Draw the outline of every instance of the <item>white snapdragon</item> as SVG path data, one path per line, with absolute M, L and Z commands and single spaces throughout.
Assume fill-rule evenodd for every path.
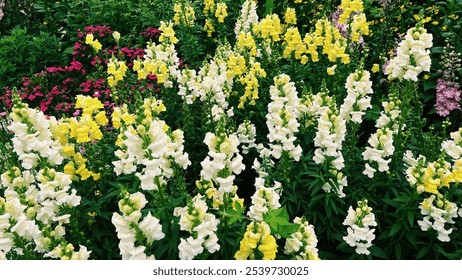
M 19 157 L 22 167 L 26 169 L 31 169 L 35 167 L 40 159 L 46 159 L 48 164 L 55 165 L 61 164 L 64 158 L 61 154 L 62 148 L 58 140 L 54 139 L 50 127 L 50 120 L 46 118 L 43 112 L 29 108 L 24 104 L 16 104 L 10 116 L 12 123 L 7 127 L 15 134 L 12 140 L 13 144 L 13 150 Z
M 112 162 L 114 166 L 114 172 L 118 175 L 135 173 L 140 180 L 142 190 L 157 190 L 166 184 L 167 180 L 173 176 L 174 172 L 172 164 L 176 164 L 185 170 L 191 163 L 186 152 L 184 152 L 184 136 L 182 130 L 176 130 L 172 132 L 164 121 L 158 118 L 156 115 L 165 110 L 163 103 L 153 98 L 146 98 L 140 110 L 138 118 L 143 120 L 139 123 L 134 123 L 135 115 L 126 115 L 125 120 L 134 119 L 120 128 L 119 138 L 117 144 L 121 148 L 114 153 L 119 160 Z M 136 172 L 138 165 L 142 167 L 139 172 Z M 121 112 L 120 108 L 114 112 Z M 120 117 L 113 116 L 113 120 Z
M 233 84 L 233 77 L 228 77 L 228 66 L 227 62 L 230 52 L 230 46 L 225 44 L 218 47 L 215 56 L 201 67 L 197 75 L 197 79 L 191 87 L 193 97 L 194 96 L 198 96 L 200 100 L 205 103 L 210 111 L 209 119 L 218 122 L 225 117 L 232 117 L 234 114 L 232 106 L 230 109 L 228 100 Z
M 403 41 L 400 42 L 397 49 L 397 56 L 391 59 L 386 69 L 386 74 L 389 75 L 389 79 L 409 80 L 416 81 L 418 80 L 417 76 L 424 71 L 430 71 L 431 61 L 429 48 L 432 48 L 432 34 L 427 33 L 426 29 L 422 27 L 413 27 L 408 30 Z
M 253 26 L 257 24 L 258 24 L 259 19 L 256 10 L 256 1 L 250 0 L 246 0 L 242 5 L 241 11 L 235 25 L 234 31 L 237 37 L 240 33 L 245 32 L 251 31 Z
M 318 260 L 318 249 L 316 248 L 318 241 L 314 230 L 314 226 L 309 224 L 307 220 L 303 217 L 295 217 L 293 222 L 300 225 L 299 229 L 288 238 L 287 238 L 284 249 L 284 253 L 290 255 L 294 256 L 295 259 L 300 260 Z
M 195 100 L 199 98 L 201 94 L 201 80 L 197 73 L 194 69 L 183 69 L 180 74 L 178 78 L 178 89 L 179 87 L 178 93 L 182 98 L 188 105 L 192 104 Z
M 462 156 L 462 128 L 459 128 L 459 130 L 450 133 L 451 140 L 445 140 L 441 145 L 441 150 L 448 154 L 452 159 L 456 160 L 461 158 Z
M 368 249 L 372 245 L 372 241 L 376 238 L 374 234 L 375 229 L 371 227 L 378 226 L 375 220 L 375 216 L 372 212 L 372 208 L 367 205 L 367 201 L 368 200 L 364 199 L 358 202 L 358 206 L 355 210 L 350 206 L 348 210 L 348 214 L 346 218 L 343 223 L 343 225 L 348 226 L 347 231 L 348 235 L 343 237 L 348 245 L 355 248 L 356 253 L 369 255 L 370 253 Z
M 204 180 L 213 182 L 218 185 L 218 191 L 225 193 L 233 192 L 235 175 L 239 175 L 245 168 L 245 166 L 242 162 L 243 158 L 239 153 L 238 147 L 239 141 L 236 132 L 227 136 L 224 132 L 218 136 L 211 132 L 208 132 L 205 137 L 204 142 L 208 147 L 209 150 L 208 155 L 201 163 L 202 168 L 201 172 L 201 176 Z
M 52 252 L 58 250 L 50 245 L 57 244 L 66 243 L 64 237 L 66 232 L 65 225 L 70 223 L 71 214 L 61 214 L 61 209 L 79 206 L 81 198 L 76 194 L 76 190 L 71 188 L 71 181 L 68 175 L 50 168 L 45 168 L 40 170 L 34 175 L 28 170 L 21 172 L 19 168 L 15 167 L 1 175 L 1 184 L 5 189 L 5 198 L 0 198 L 0 237 L 0 244 L 4 244 L 2 250 L 5 256 L 12 250 L 17 253 L 23 251 L 24 242 L 27 242 L 26 246 L 32 245 L 34 249 L 37 253 L 43 253 L 45 257 L 58 257 L 62 259 L 70 258 L 74 251 L 70 251 L 65 254 L 57 255 Z M 16 244 L 14 239 L 10 239 L 13 233 L 21 238 L 21 242 Z M 80 255 L 81 258 L 89 258 L 90 251 Z M 1 222 L 4 218 L 8 218 L 8 222 Z
M 189 232 L 192 236 L 186 238 L 182 238 L 178 247 L 179 249 L 179 258 L 182 260 L 190 260 L 202 253 L 204 249 L 211 253 L 218 251 L 220 247 L 216 233 L 220 221 L 211 213 L 207 213 L 208 207 L 202 196 L 198 194 L 184 207 L 177 207 L 174 211 L 174 215 L 180 217 L 180 229 Z
M 376 123 L 377 131 L 371 135 L 368 141 L 369 145 L 362 154 L 364 160 L 367 161 L 363 174 L 368 176 L 369 178 L 373 178 L 376 172 L 385 172 L 389 170 L 389 164 L 391 161 L 391 157 L 395 151 L 394 144 L 394 136 L 399 132 L 398 120 L 401 112 L 400 107 L 401 101 L 394 95 L 390 94 L 390 101 L 381 102 L 384 109 L 381 113 L 379 118 Z
M 256 148 L 257 147 L 256 142 L 256 129 L 255 125 L 248 120 L 246 120 L 241 124 L 239 126 L 237 132 L 238 137 L 240 144 L 241 142 L 242 152 L 244 154 L 248 154 L 250 149 Z
M 274 84 L 270 88 L 270 96 L 272 101 L 268 105 L 268 114 L 266 115 L 267 121 L 266 121 L 269 132 L 267 136 L 270 142 L 270 148 L 272 151 L 272 155 L 278 160 L 281 156 L 283 151 L 288 153 L 290 157 L 297 161 L 299 161 L 302 151 L 301 145 L 295 145 L 296 138 L 295 133 L 298 132 L 299 124 L 297 119 L 300 114 L 298 109 L 299 105 L 299 101 L 294 83 L 290 81 L 290 77 L 286 74 L 282 74 L 274 77 Z
M 423 231 L 427 231 L 431 229 L 435 230 L 438 234 L 437 238 L 443 242 L 449 242 L 450 238 L 449 236 L 452 232 L 454 228 L 446 229 L 446 224 L 454 224 L 456 221 L 452 220 L 458 216 L 457 212 L 458 208 L 456 204 L 445 199 L 439 195 L 438 197 L 435 195 L 431 195 L 430 197 L 423 200 L 419 207 L 421 209 L 421 213 L 425 217 L 417 222 Z
M 118 202 L 119 209 L 122 214 L 114 213 L 111 220 L 116 229 L 117 235 L 120 240 L 119 245 L 120 253 L 123 259 L 129 260 L 142 259 L 155 259 L 154 255 L 149 256 L 145 254 L 146 246 L 152 245 L 154 241 L 163 239 L 165 235 L 162 231 L 162 226 L 157 218 L 153 217 L 150 212 L 142 219 L 142 215 L 141 211 L 147 203 L 145 196 L 139 192 L 132 194 L 126 193 L 124 198 Z M 143 235 L 145 242 L 141 242 L 141 240 L 137 240 L 137 234 L 141 234 Z M 136 242 L 138 242 L 138 246 L 136 246 Z
M 318 94 L 309 94 L 303 97 L 302 102 L 300 102 L 299 109 L 305 122 L 305 127 L 316 127 L 317 129 L 314 141 L 315 148 L 313 159 L 317 164 L 322 165 L 328 162 L 328 171 L 330 176 L 323 186 L 323 190 L 327 192 L 335 192 L 340 198 L 345 196 L 343 190 L 348 184 L 347 178 L 342 171 L 344 167 L 344 160 L 342 150 L 343 143 L 346 133 L 346 120 L 341 117 L 334 99 L 328 95 L 328 90 L 324 84 Z
M 367 95 L 373 93 L 372 85 L 372 81 L 370 81 L 370 73 L 366 70 L 356 70 L 355 72 L 349 75 L 345 84 L 345 87 L 347 91 L 347 96 L 341 106 L 340 111 L 340 117 L 347 121 L 351 121 L 355 123 L 362 123 L 362 117 L 365 113 L 364 111 L 371 107 L 371 98 Z
M 277 209 L 281 207 L 279 200 L 282 189 L 280 182 L 274 181 L 274 187 L 265 187 L 265 178 L 257 177 L 255 183 L 256 190 L 251 198 L 252 204 L 249 208 L 247 215 L 250 219 L 257 221 L 263 221 L 263 215 L 267 213 L 270 209 L 271 210 Z

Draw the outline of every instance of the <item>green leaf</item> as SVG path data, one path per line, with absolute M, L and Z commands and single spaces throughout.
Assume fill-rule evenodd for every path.
M 369 250 L 370 251 L 372 256 L 377 257 L 383 259 L 388 259 L 388 257 L 386 253 L 380 248 L 374 245 L 370 247 Z
M 414 212 L 410 211 L 408 213 L 408 221 L 411 226 L 413 225 L 414 221 Z
M 431 47 L 431 52 L 436 54 L 439 53 L 443 53 L 443 49 L 445 48 L 441 47 L 433 47 L 432 49 Z
M 416 259 L 422 259 L 429 251 L 430 247 L 427 246 L 427 247 L 422 248 L 418 253 L 416 257 Z
M 295 232 L 299 229 L 300 225 L 289 222 L 289 216 L 285 208 L 276 209 L 270 210 L 264 216 L 264 221 L 270 226 L 272 234 L 277 234 L 285 238 L 290 238 L 291 234 Z
M 389 236 L 390 237 L 394 236 L 395 235 L 401 230 L 402 226 L 402 224 L 401 223 L 397 223 L 393 225 L 390 231 Z
M 265 7 L 265 14 L 268 15 L 272 13 L 273 12 L 274 4 L 274 0 L 266 0 Z
M 402 250 L 401 245 L 400 243 L 396 243 L 395 247 L 395 251 L 396 259 L 401 259 L 401 254 Z

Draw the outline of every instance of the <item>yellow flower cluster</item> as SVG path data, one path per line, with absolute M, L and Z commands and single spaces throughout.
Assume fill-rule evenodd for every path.
M 238 36 L 236 50 L 229 55 L 227 62 L 227 67 L 228 69 L 226 73 L 228 78 L 234 78 L 245 87 L 244 94 L 240 96 L 238 108 L 242 109 L 247 102 L 251 105 L 255 105 L 255 100 L 259 98 L 258 89 L 259 91 L 259 83 L 258 78 L 266 77 L 266 71 L 262 69 L 260 63 L 256 61 L 256 57 L 258 54 L 258 50 L 251 32 L 241 32 Z
M 124 61 L 119 61 L 114 57 L 112 57 L 109 61 L 107 65 L 108 69 L 107 68 L 107 72 L 109 75 L 107 79 L 108 84 L 111 88 L 112 87 L 116 86 L 119 81 L 122 81 L 125 76 L 127 69 L 127 67 Z
M 96 98 L 91 97 L 87 96 L 79 95 L 77 97 L 76 108 L 82 109 L 82 114 L 79 120 L 75 118 L 69 119 L 70 137 L 75 138 L 78 143 L 84 143 L 96 140 L 102 140 L 102 133 L 99 126 L 107 125 L 108 121 L 104 110 L 99 110 L 104 108 L 104 105 Z
M 85 43 L 89 45 L 97 52 L 100 50 L 101 50 L 102 46 L 98 39 L 94 39 L 94 35 L 92 33 L 88 33 L 90 34 L 87 34 L 85 39 Z
M 182 2 L 181 4 L 177 3 L 174 4 L 174 24 L 176 25 L 180 25 L 193 26 L 196 18 L 195 16 L 195 12 L 189 1 L 187 2 Z
M 159 84 L 163 84 L 168 80 L 169 76 L 169 72 L 168 65 L 164 61 L 158 60 L 135 60 L 133 66 L 133 70 L 137 72 L 139 81 L 140 80 L 146 79 L 147 75 L 150 74 L 155 75 Z M 148 49 L 157 47 L 152 43 L 148 44 Z
M 95 180 L 100 180 L 101 174 L 88 170 L 86 163 L 87 161 L 80 152 L 76 152 L 75 144 L 87 143 L 102 139 L 103 137 L 100 127 L 107 124 L 108 120 L 105 113 L 103 104 L 97 98 L 93 98 L 88 96 L 78 95 L 75 108 L 82 109 L 82 115 L 78 118 L 62 119 L 51 127 L 53 135 L 59 141 L 62 146 L 62 155 L 66 158 L 71 160 L 64 166 L 64 173 L 70 175 L 72 180 L 85 180 L 91 177 Z
M 320 20 L 316 24 L 315 35 L 323 38 L 323 45 L 322 53 L 325 54 L 330 62 L 336 62 L 339 58 L 343 64 L 347 64 L 350 62 L 350 58 L 346 51 L 347 43 L 345 38 L 341 34 L 338 28 L 325 18 Z
M 283 29 L 280 20 L 277 14 L 270 14 L 272 15 L 268 15 L 263 19 L 256 25 L 254 26 L 253 30 L 259 37 L 269 41 L 272 42 L 277 42 L 281 40 L 280 34 L 281 35 L 283 31 Z
M 324 18 L 317 21 L 315 25 L 315 31 L 306 34 L 302 42 L 300 33 L 296 27 L 291 27 L 286 30 L 284 37 L 284 49 L 283 56 L 286 58 L 293 56 L 303 64 L 307 63 L 310 57 L 313 62 L 319 61 L 318 47 L 322 47 L 322 54 L 325 54 L 330 62 L 337 63 L 339 59 L 341 63 L 346 64 L 350 63 L 350 56 L 346 53 L 347 41 L 341 34 L 338 28 L 325 18 Z M 361 35 L 362 34 L 368 33 L 368 25 L 364 26 L 359 19 L 357 29 L 357 34 Z M 363 29 L 367 27 L 367 31 Z
M 101 177 L 100 173 L 95 173 L 92 171 L 88 170 L 87 166 L 86 165 L 87 159 L 84 158 L 81 153 L 75 153 L 72 158 L 70 162 L 67 163 L 64 167 L 64 173 L 69 175 L 72 181 L 73 180 L 79 180 L 80 176 L 80 180 L 85 180 L 91 177 L 95 180 L 99 180 Z M 77 177 L 78 174 L 79 177 Z
M 259 86 L 258 78 L 262 77 L 266 77 L 266 73 L 264 69 L 262 69 L 259 62 L 250 62 L 250 69 L 248 73 L 240 78 L 239 81 L 241 84 L 245 85 L 245 91 L 243 95 L 239 99 L 238 108 L 242 109 L 247 101 L 251 105 L 255 105 L 255 100 L 259 98 L 258 92 Z
M 178 40 L 175 36 L 175 33 L 173 29 L 173 23 L 169 21 L 167 25 L 165 22 L 161 21 L 160 24 L 161 24 L 158 30 L 162 32 L 160 36 L 159 37 L 159 42 L 169 44 L 175 44 L 179 41 Z
M 361 0 L 342 0 L 340 7 L 342 9 L 342 13 L 339 18 L 339 24 L 347 24 L 350 19 L 351 14 L 357 12 L 361 12 L 364 10 L 363 1 Z
M 223 23 L 225 18 L 228 16 L 227 10 L 227 6 L 226 3 L 222 2 L 221 2 L 217 4 L 216 13 L 215 11 L 215 16 L 218 20 L 218 22 Z
M 288 25 L 296 25 L 297 23 L 297 21 L 296 12 L 294 8 L 287 8 L 285 12 L 284 18 L 284 22 Z
M 455 170 L 453 171 L 450 163 L 442 159 L 437 160 L 439 161 L 431 162 L 425 165 L 425 161 L 419 161 L 419 164 L 418 164 L 408 172 L 408 178 L 412 178 L 414 184 L 410 184 L 415 186 L 418 194 L 420 194 L 424 192 L 434 194 L 440 194 L 439 190 L 444 187 L 449 188 L 450 184 L 454 182 L 460 182 L 460 179 L 462 179 L 461 172 L 461 162 L 455 164 Z
M 204 27 L 203 30 L 207 32 L 207 37 L 212 37 L 212 35 L 215 30 L 214 25 L 213 27 L 213 23 L 211 19 L 207 18 L 205 21 Z
M 96 98 L 93 98 L 88 96 L 78 95 L 75 108 L 82 109 L 82 114 L 79 118 L 61 119 L 52 131 L 53 135 L 58 139 L 63 147 L 62 154 L 71 160 L 64 166 L 64 173 L 70 175 L 72 180 L 78 180 L 77 174 L 81 180 L 85 180 L 91 177 L 95 180 L 100 179 L 100 174 L 88 170 L 86 164 L 87 161 L 80 152 L 76 152 L 75 148 L 75 144 L 69 142 L 69 140 L 75 140 L 76 144 L 86 143 L 102 139 L 103 135 L 99 126 L 105 126 L 108 122 L 103 104 Z
M 215 10 L 215 1 L 213 0 L 204 0 L 204 7 L 203 11 L 204 15 L 208 15 L 206 16 L 213 14 Z
M 249 259 L 254 260 L 260 258 L 264 260 L 271 260 L 275 259 L 276 255 L 277 249 L 276 239 L 271 235 L 271 231 L 269 225 L 263 221 L 259 222 L 253 222 L 248 225 L 245 233 L 243 238 L 240 243 L 240 249 L 234 255 L 235 259 L 240 260 L 245 260 Z M 258 249 L 258 252 L 255 250 Z
M 237 41 L 237 45 L 239 52 L 243 53 L 246 52 L 251 56 L 255 57 L 257 54 L 257 49 L 254 38 L 253 37 L 251 33 L 252 32 L 240 32 L 238 36 Z
M 298 28 L 294 27 L 289 27 L 284 36 L 284 46 L 285 46 L 283 54 L 283 58 L 290 58 L 293 54 L 296 60 L 300 60 L 301 64 L 306 64 L 308 61 L 308 55 L 307 57 L 308 50 L 307 45 L 303 42 L 300 34 Z
M 359 42 L 360 36 L 363 35 L 369 35 L 370 31 L 369 30 L 369 24 L 364 13 L 359 13 L 361 14 L 355 15 L 353 17 L 353 21 L 351 24 L 351 40 L 354 42 Z

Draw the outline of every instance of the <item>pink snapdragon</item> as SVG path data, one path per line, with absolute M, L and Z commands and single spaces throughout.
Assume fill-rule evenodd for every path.
M 438 114 L 439 115 L 444 117 L 448 115 L 452 110 L 456 109 L 460 109 L 461 91 L 458 84 L 452 82 L 448 82 L 442 79 L 437 79 L 436 96 L 436 102 L 435 107 Z

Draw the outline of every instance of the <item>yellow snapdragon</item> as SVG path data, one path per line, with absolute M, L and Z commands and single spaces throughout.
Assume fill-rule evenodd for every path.
M 289 25 L 296 25 L 297 23 L 296 12 L 294 8 L 287 8 L 285 12 L 284 18 L 284 22 Z
M 213 27 L 213 23 L 211 19 L 207 18 L 205 21 L 204 27 L 203 30 L 207 32 L 207 37 L 212 37 L 212 35 L 215 30 L 214 25 Z
M 290 58 L 293 54 L 296 59 L 300 60 L 302 64 L 306 64 L 308 61 L 308 55 L 307 57 L 308 49 L 306 45 L 302 40 L 300 34 L 297 27 L 288 28 L 284 36 L 284 46 L 285 46 L 283 54 L 283 58 Z
M 124 61 L 119 61 L 114 57 L 112 57 L 109 61 L 107 65 L 108 69 L 107 68 L 107 72 L 109 75 L 108 79 L 107 77 L 108 84 L 111 88 L 112 87 L 116 86 L 118 82 L 123 80 L 126 74 L 127 68 L 127 67 Z
M 362 12 L 364 10 L 363 1 L 361 0 L 342 0 L 340 7 L 342 9 L 342 13 L 339 18 L 339 24 L 348 24 L 348 22 L 352 13 L 358 12 Z
M 222 2 L 218 3 L 217 2 L 217 7 L 216 9 L 215 16 L 218 20 L 218 22 L 223 23 L 225 18 L 228 16 L 227 10 L 227 6 L 226 3 Z
M 195 12 L 193 8 L 189 2 L 184 2 L 186 3 L 180 3 L 182 4 L 176 3 L 174 5 L 174 24 L 176 25 L 180 25 L 193 26 L 196 18 L 195 16 Z
M 250 54 L 248 55 L 255 57 L 257 54 L 257 49 L 254 38 L 253 37 L 251 33 L 252 32 L 242 32 L 238 34 L 237 42 L 237 46 L 240 52 L 245 51 L 246 51 Z
M 282 28 L 280 20 L 277 14 L 270 14 L 272 15 L 268 15 L 263 19 L 256 25 L 253 28 L 253 30 L 260 38 L 270 40 L 270 42 L 277 42 L 281 40 L 280 36 L 282 33 Z
M 92 33 L 88 33 L 90 34 L 87 34 L 85 39 L 85 43 L 91 46 L 95 51 L 95 52 L 99 52 L 100 49 L 101 51 L 102 45 L 98 40 L 99 39 L 94 39 L 94 35 Z
M 215 9 L 215 1 L 213 0 L 204 0 L 204 7 L 203 12 L 205 15 L 209 15 L 214 13 Z
M 370 31 L 369 30 L 369 24 L 364 13 L 360 13 L 362 14 L 354 15 L 353 17 L 353 21 L 351 24 L 351 40 L 354 42 L 358 42 L 360 38 L 361 35 L 369 35 Z
M 171 22 L 166 23 L 162 21 L 159 23 L 161 24 L 158 30 L 162 32 L 160 36 L 159 37 L 159 42 L 169 44 L 175 44 L 179 41 L 178 40 L 175 36 L 175 32 L 173 29 L 173 23 Z
M 240 249 L 234 255 L 235 259 L 239 260 L 256 259 L 256 250 L 258 250 L 261 255 L 263 260 L 272 260 L 276 258 L 277 248 L 276 239 L 271 235 L 271 231 L 269 225 L 263 221 L 261 222 L 253 222 L 248 225 L 245 233 L 243 238 L 240 243 Z

